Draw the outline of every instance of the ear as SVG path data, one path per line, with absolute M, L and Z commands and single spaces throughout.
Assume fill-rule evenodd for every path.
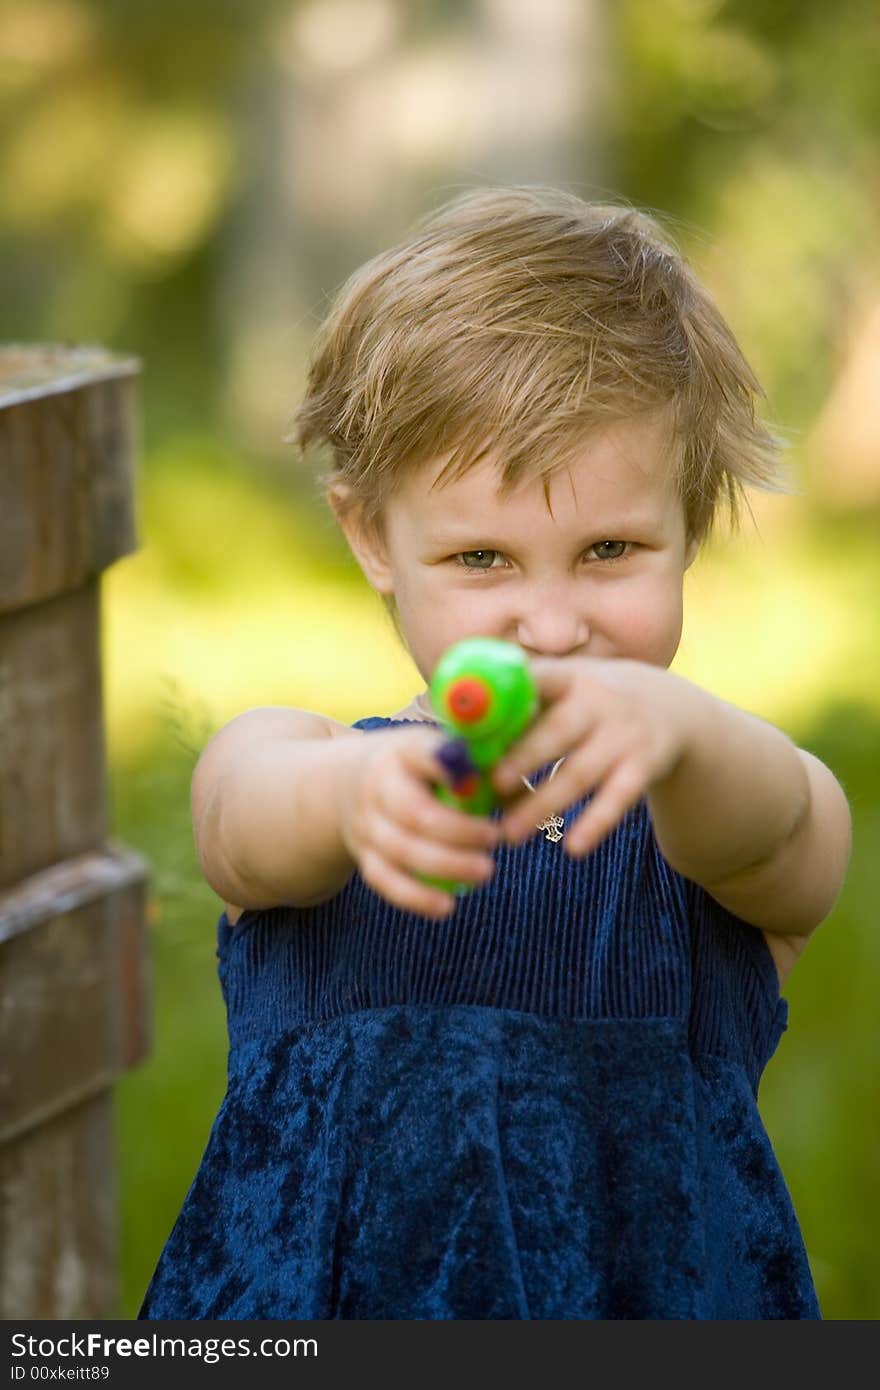
M 701 537 L 692 537 L 687 546 L 685 554 L 684 567 L 685 572 L 689 568 L 695 559 L 700 549 L 701 541 Z
M 363 503 L 359 501 L 345 505 L 354 492 L 350 485 L 342 483 L 332 483 L 326 490 L 326 499 L 336 518 L 352 552 L 370 585 L 381 594 L 391 595 L 393 591 L 391 568 L 388 560 L 387 547 L 381 528 L 367 525 L 363 518 Z

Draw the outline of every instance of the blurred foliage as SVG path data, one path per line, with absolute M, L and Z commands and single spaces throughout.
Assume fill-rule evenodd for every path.
M 279 81 L 278 28 L 314 4 L 282 0 L 6 0 L 0 32 L 0 280 L 5 341 L 96 342 L 143 358 L 140 551 L 106 576 L 105 645 L 114 830 L 153 862 L 154 1044 L 150 1062 L 119 1084 L 125 1317 L 132 1316 L 197 1165 L 224 1087 L 225 1032 L 211 933 L 220 906 L 198 874 L 187 800 L 193 762 L 212 731 L 244 705 L 287 702 L 346 718 L 392 710 L 412 695 L 411 670 L 306 481 L 290 470 L 287 450 L 243 461 L 247 430 L 234 411 L 239 374 L 263 370 L 273 340 L 251 340 L 224 310 L 224 291 L 259 177 L 276 176 L 278 155 L 252 94 Z M 769 392 L 768 414 L 790 435 L 805 495 L 762 512 L 760 549 L 717 546 L 689 577 L 684 672 L 773 719 L 830 765 L 845 785 L 854 811 L 856 847 L 844 895 L 786 985 L 792 1021 L 762 1086 L 761 1108 L 796 1203 L 826 1318 L 875 1318 L 880 1312 L 876 1169 L 880 1121 L 874 1099 L 879 1051 L 875 995 L 880 950 L 872 922 L 880 858 L 880 648 L 877 467 L 860 508 L 831 505 L 843 463 L 842 440 L 811 459 L 808 437 L 842 369 L 854 312 L 880 297 L 876 253 L 880 231 L 877 79 L 880 9 L 862 0 L 620 0 L 603 6 L 613 77 L 602 138 L 614 186 L 602 190 L 587 163 L 569 181 L 584 196 L 618 195 L 659 212 L 715 293 Z M 478 5 L 448 0 L 398 7 L 403 47 L 475 28 Z M 306 244 L 317 264 L 323 230 L 295 226 L 287 273 Z M 337 279 L 365 256 L 355 227 Z M 480 183 L 492 177 L 454 169 L 438 173 Z M 303 313 L 328 285 L 305 285 Z
M 225 221 L 246 187 L 256 133 L 241 121 L 236 102 L 247 73 L 260 62 L 267 22 L 282 6 L 275 0 L 149 0 L 6 0 L 0 32 L 0 250 L 5 340 L 92 341 L 142 354 L 146 367 L 145 443 L 149 444 L 179 424 L 215 417 L 224 381 L 224 344 L 214 321 L 219 238 Z
M 833 377 L 838 331 L 850 297 L 861 292 L 865 273 L 880 293 L 875 250 L 880 234 L 880 212 L 876 192 L 880 163 L 880 106 L 876 98 L 876 55 L 880 48 L 880 9 L 864 0 L 843 0 L 833 7 L 816 0 L 663 0 L 625 0 L 613 8 L 620 68 L 613 119 L 620 188 L 635 202 L 674 215 L 683 242 L 731 317 L 768 393 L 775 418 L 798 432 L 810 421 Z

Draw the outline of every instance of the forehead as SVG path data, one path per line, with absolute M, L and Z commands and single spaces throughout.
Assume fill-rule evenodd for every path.
M 569 462 L 546 480 L 530 478 L 505 495 L 500 491 L 501 459 L 492 451 L 455 481 L 440 480 L 450 454 L 429 461 L 406 479 L 397 496 L 409 523 L 424 533 L 449 533 L 474 524 L 524 526 L 524 536 L 543 516 L 549 524 L 591 526 L 606 524 L 657 525 L 680 515 L 682 506 L 675 486 L 674 443 L 667 417 L 656 415 L 611 423 L 607 427 L 592 430 L 572 452 Z

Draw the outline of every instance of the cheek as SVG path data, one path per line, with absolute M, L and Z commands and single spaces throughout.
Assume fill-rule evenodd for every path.
M 681 590 L 651 586 L 627 594 L 621 593 L 613 611 L 607 615 L 613 630 L 612 635 L 625 654 L 647 661 L 670 661 L 681 635 L 682 619 Z
M 398 588 L 396 597 L 401 623 L 407 635 L 408 644 L 421 669 L 431 671 L 439 658 L 452 643 L 481 628 L 481 616 L 478 606 L 439 592 L 428 582 L 416 580 Z M 468 620 L 473 626 L 468 629 Z

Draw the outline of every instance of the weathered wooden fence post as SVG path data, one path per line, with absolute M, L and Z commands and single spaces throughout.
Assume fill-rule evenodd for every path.
M 0 346 L 0 1319 L 77 1319 L 119 1317 L 117 1219 L 112 1091 L 115 1078 L 147 1052 L 146 862 L 124 845 L 108 839 L 100 636 L 100 574 L 107 566 L 137 548 L 134 520 L 134 389 L 140 364 L 93 348 Z

